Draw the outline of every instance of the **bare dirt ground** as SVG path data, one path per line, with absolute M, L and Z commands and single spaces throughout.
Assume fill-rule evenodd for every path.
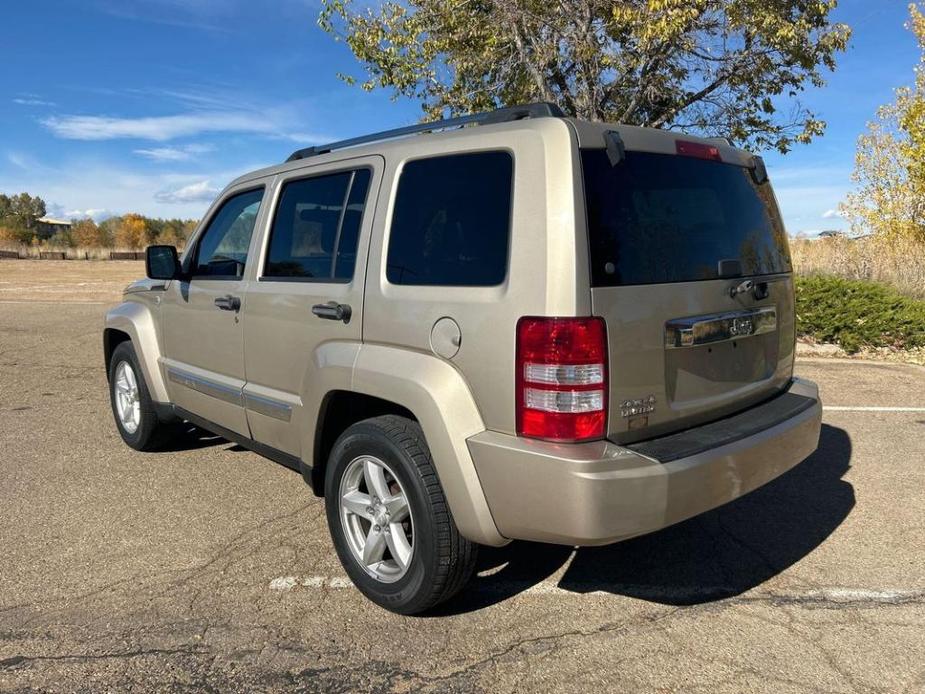
M 144 263 L 140 261 L 22 260 L 0 259 L 0 301 L 86 302 L 90 301 L 107 302 L 117 301 L 124 287 L 134 280 L 144 276 Z
M 827 360 L 798 360 L 797 373 L 820 382 L 826 407 L 819 451 L 781 478 L 730 505 L 652 535 L 604 548 L 582 549 L 520 543 L 481 553 L 480 574 L 460 597 L 429 617 L 401 618 L 371 605 L 346 580 L 327 535 L 322 505 L 295 473 L 201 431 L 164 453 L 138 454 L 122 444 L 111 418 L 100 346 L 103 304 L 10 303 L 0 298 L 0 690 L 28 692 L 201 691 L 571 692 L 575 691 L 830 692 L 922 692 L 925 683 L 925 368 L 909 365 Z M 0 280 L 9 280 L 7 261 L 0 260 Z

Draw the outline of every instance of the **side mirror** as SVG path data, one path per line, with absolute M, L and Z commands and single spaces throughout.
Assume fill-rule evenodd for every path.
M 156 280 L 170 280 L 179 278 L 181 271 L 181 267 L 176 247 L 167 245 L 153 245 L 146 248 L 145 260 L 146 272 L 147 277 Z

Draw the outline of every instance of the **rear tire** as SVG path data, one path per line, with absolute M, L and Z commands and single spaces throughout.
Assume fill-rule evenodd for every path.
M 418 423 L 403 417 L 388 415 L 361 421 L 349 427 L 335 443 L 326 469 L 325 500 L 329 528 L 334 546 L 345 570 L 359 590 L 372 601 L 390 611 L 407 615 L 421 613 L 450 598 L 465 586 L 474 571 L 478 546 L 461 536 L 453 520 L 422 431 Z
M 173 432 L 172 428 L 159 420 L 132 343 L 127 341 L 119 344 L 113 352 L 109 365 L 109 385 L 111 406 L 118 430 L 125 443 L 135 450 L 150 451 L 162 447 Z

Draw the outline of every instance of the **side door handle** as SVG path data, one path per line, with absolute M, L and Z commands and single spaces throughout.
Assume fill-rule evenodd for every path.
M 352 310 L 350 306 L 346 304 L 341 304 L 333 301 L 325 304 L 317 304 L 312 307 L 312 313 L 317 316 L 324 319 L 343 321 L 345 324 L 349 322 L 352 314 Z
M 241 306 L 241 301 L 239 297 L 229 295 L 215 298 L 214 303 L 219 309 L 229 311 L 239 311 Z

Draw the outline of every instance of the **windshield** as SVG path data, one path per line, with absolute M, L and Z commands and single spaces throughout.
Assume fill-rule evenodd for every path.
M 581 150 L 587 210 L 593 286 L 613 286 L 718 279 L 720 260 L 740 260 L 743 275 L 771 274 L 792 271 L 785 231 L 769 183 L 756 185 L 746 167 L 690 157 L 629 151 L 622 162 L 612 167 L 605 150 Z

